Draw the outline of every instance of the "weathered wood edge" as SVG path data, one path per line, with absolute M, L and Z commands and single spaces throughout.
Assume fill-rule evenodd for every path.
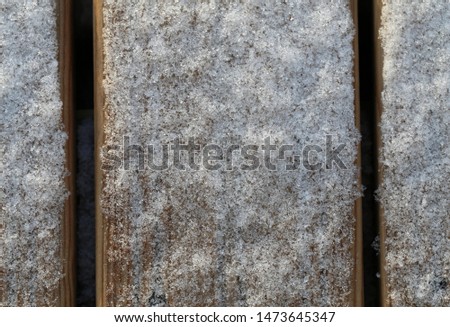
M 104 74 L 103 29 L 103 0 L 93 0 L 94 38 L 94 113 L 95 171 L 95 200 L 96 206 L 95 210 L 96 224 L 96 306 L 105 306 L 105 279 L 106 269 L 104 259 L 105 250 L 103 217 L 100 203 L 103 184 L 103 178 L 102 174 L 100 153 L 101 147 L 104 141 L 104 129 L 103 131 L 104 115 L 103 111 L 104 103 L 103 78 Z
M 353 283 L 352 306 L 362 306 L 364 305 L 363 256 L 363 246 L 362 199 L 360 196 L 355 202 L 354 206 L 355 228 L 355 243 L 353 246 L 354 264 L 355 266 L 354 270 Z M 353 71 L 354 79 L 354 101 L 355 125 L 359 131 L 360 129 L 360 91 L 359 68 L 359 44 L 358 21 L 358 4 L 357 0 L 350 0 L 350 7 L 354 23 L 354 28 L 355 32 L 353 44 L 354 54 L 354 67 Z M 356 164 L 358 171 L 358 188 L 361 189 L 362 180 L 361 179 L 361 144 L 358 144 Z
M 72 36 L 72 0 L 58 0 L 56 8 L 57 18 L 57 27 L 59 51 L 59 72 L 61 100 L 63 104 L 62 118 L 68 138 L 65 145 L 66 161 L 66 170 L 70 173 L 65 178 L 65 186 L 70 193 L 64 205 L 64 214 L 62 222 L 62 241 L 63 277 L 60 283 L 60 306 L 75 306 L 75 300 L 75 228 L 76 190 L 75 186 L 76 180 L 75 175 L 76 171 L 75 166 L 75 134 L 73 96 L 73 75 Z

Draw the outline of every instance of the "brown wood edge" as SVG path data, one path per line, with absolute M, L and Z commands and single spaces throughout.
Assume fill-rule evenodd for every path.
M 363 257 L 363 241 L 362 208 L 362 199 L 360 196 L 355 202 L 353 211 L 355 219 L 355 242 L 353 246 L 354 266 L 353 281 L 352 304 L 354 306 L 364 306 L 364 300 Z M 355 32 L 353 44 L 354 54 L 354 103 L 355 125 L 359 131 L 360 129 L 360 92 L 359 69 L 359 45 L 358 22 L 358 9 L 357 0 L 350 0 L 350 7 L 353 19 Z M 361 189 L 361 145 L 359 142 L 358 146 L 356 164 L 358 171 L 358 188 Z
M 75 211 L 76 207 L 75 184 L 75 136 L 73 96 L 73 71 L 72 42 L 72 0 L 57 0 L 56 5 L 58 42 L 59 48 L 58 60 L 59 62 L 60 88 L 61 100 L 63 104 L 62 118 L 68 138 L 65 145 L 66 161 L 66 170 L 71 174 L 65 177 L 65 186 L 70 193 L 65 203 L 62 224 L 62 239 L 63 277 L 60 283 L 60 300 L 59 302 L 61 306 L 75 306 L 75 300 Z
M 95 144 L 94 148 L 95 154 L 95 200 L 96 206 L 95 208 L 96 230 L 96 306 L 105 306 L 105 294 L 106 270 L 104 257 L 105 257 L 104 226 L 101 205 L 101 194 L 103 187 L 103 177 L 101 165 L 100 151 L 104 141 L 104 128 L 103 130 L 104 116 L 103 110 L 104 104 L 104 91 L 103 87 L 104 65 L 103 38 L 103 0 L 93 0 L 94 40 L 94 132 Z
M 383 0 L 373 0 L 374 24 L 375 63 L 375 85 L 376 125 L 376 147 L 378 150 L 377 154 L 379 158 L 378 162 L 377 183 L 380 186 L 383 180 L 383 167 L 381 163 L 381 157 L 382 141 L 380 125 L 383 108 L 382 100 L 383 82 L 383 50 L 379 32 L 381 25 L 381 18 L 382 14 Z M 388 297 L 387 274 L 385 268 L 386 248 L 385 244 L 386 238 L 386 229 L 384 211 L 380 203 L 377 201 L 378 211 L 378 217 L 380 244 L 379 267 L 380 265 L 380 300 L 382 306 L 390 306 L 390 302 Z

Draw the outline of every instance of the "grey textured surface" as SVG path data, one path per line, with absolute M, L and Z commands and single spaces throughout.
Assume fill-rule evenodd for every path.
M 59 305 L 59 283 L 62 276 L 61 245 L 61 221 L 67 192 L 64 185 L 65 161 L 64 145 L 66 140 L 61 118 L 62 107 L 59 90 L 58 56 L 55 8 L 55 0 L 41 1 L 1 1 L 0 6 L 0 109 L 1 139 L 0 162 L 1 166 L 0 189 L 1 202 L 0 221 L 2 243 L 0 247 L 0 265 L 3 271 L 1 293 L 1 305 L 7 306 Z
M 76 300 L 77 306 L 95 306 L 95 201 L 94 178 L 94 125 L 92 117 L 79 119 L 77 131 L 77 216 L 77 298 Z
M 380 193 L 386 224 L 386 268 L 388 300 L 393 306 L 450 306 L 450 195 L 448 185 L 450 178 L 450 148 L 449 144 L 450 124 L 450 4 L 447 0 L 420 1 L 384 1 L 381 33 L 384 55 L 383 80 L 384 84 L 382 126 L 382 162 L 384 169 L 384 178 Z
M 264 168 L 255 171 L 199 170 L 125 170 L 104 171 L 101 205 L 104 216 L 106 277 L 105 284 L 105 305 L 219 306 L 351 305 L 354 267 L 352 248 L 354 240 L 354 201 L 358 196 L 355 160 L 359 135 L 354 125 L 353 52 L 353 25 L 348 1 L 242 1 L 168 2 L 139 0 L 132 2 L 105 1 L 103 11 L 105 118 L 105 150 L 121 144 L 123 135 L 128 135 L 132 143 L 141 145 L 170 143 L 176 137 L 195 137 L 199 144 L 262 144 L 269 135 L 276 144 L 294 144 L 299 148 L 310 143 L 324 145 L 326 133 L 347 145 L 341 154 L 349 169 L 287 170 L 270 171 Z

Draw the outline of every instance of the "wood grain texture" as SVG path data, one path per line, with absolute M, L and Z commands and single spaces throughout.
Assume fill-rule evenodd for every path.
M 60 290 L 60 302 L 61 306 L 75 306 L 75 300 L 75 226 L 76 190 L 75 185 L 76 181 L 75 152 L 75 125 L 73 99 L 73 79 L 72 32 L 72 0 L 58 0 L 58 20 L 59 60 L 61 98 L 63 105 L 63 122 L 68 138 L 65 148 L 66 156 L 66 168 L 69 174 L 65 179 L 65 184 L 67 189 L 70 193 L 66 201 L 64 209 L 64 215 L 62 223 L 62 246 L 63 270 L 64 276 L 61 281 Z
M 103 8 L 103 0 L 93 0 L 93 7 L 94 31 L 94 131 L 95 155 L 95 182 L 96 224 L 96 296 L 97 306 L 105 306 L 104 295 L 104 284 L 106 279 L 108 266 L 104 256 L 105 250 L 105 241 L 104 237 L 105 233 L 102 211 L 99 205 L 101 197 L 101 193 L 103 186 L 102 165 L 100 155 L 101 148 L 104 142 L 104 128 L 103 130 L 104 118 L 103 110 L 104 104 L 103 76 L 104 64 L 103 41 L 103 16 L 102 12 Z
M 184 267 L 191 261 L 190 255 L 199 252 L 199 247 L 209 251 L 214 245 L 215 234 L 218 229 L 224 228 L 226 233 L 235 237 L 236 244 L 226 243 L 230 248 L 223 257 L 213 252 L 208 254 L 213 262 L 231 262 L 235 261 L 234 253 L 238 252 L 239 237 L 251 237 L 233 230 L 231 226 L 220 226 L 213 222 L 203 223 L 192 221 L 190 226 L 186 225 L 177 203 L 169 204 L 163 208 L 160 220 L 162 224 L 155 230 L 147 230 L 139 233 L 132 223 L 123 218 L 131 211 L 131 203 L 142 199 L 144 208 L 151 208 L 152 189 L 144 189 L 143 194 L 123 194 L 124 198 L 119 206 L 117 202 L 109 203 L 116 208 L 115 217 L 105 217 L 104 210 L 100 204 L 103 198 L 110 196 L 114 199 L 114 195 L 105 194 L 105 174 L 102 168 L 101 150 L 105 141 L 105 124 L 110 117 L 105 117 L 105 112 L 111 113 L 105 105 L 104 81 L 105 75 L 105 62 L 103 25 L 104 21 L 102 0 L 94 0 L 95 56 L 95 125 L 96 173 L 97 287 L 97 302 L 99 306 L 130 305 L 161 305 L 241 305 L 245 303 L 242 292 L 243 284 L 249 283 L 248 279 L 257 278 L 251 276 L 227 275 L 220 271 L 221 267 L 206 267 L 204 271 L 190 270 L 188 276 L 192 283 L 178 286 L 175 272 Z M 348 246 L 353 259 L 353 269 L 350 282 L 351 289 L 339 305 L 363 306 L 362 285 L 362 234 L 361 199 L 354 202 L 353 216 L 356 218 L 352 226 L 354 239 Z M 168 251 L 174 251 L 179 247 L 180 257 L 168 256 L 168 268 L 162 274 L 165 286 L 172 289 L 165 298 L 160 294 L 152 290 L 155 272 L 150 267 L 155 264 L 159 265 L 161 260 L 158 247 L 166 246 Z M 354 54 L 354 123 L 359 129 L 358 43 L 356 34 L 353 44 Z M 217 203 L 191 198 L 196 212 L 188 208 L 188 202 L 183 203 L 187 215 L 201 216 L 203 211 L 214 214 Z M 137 235 L 141 236 L 140 251 L 146 255 L 140 255 L 140 265 L 151 272 L 147 274 L 138 273 L 132 263 L 133 249 L 127 241 Z M 197 229 L 202 237 L 195 245 L 183 239 L 182 231 Z M 316 302 L 312 299 L 292 299 L 286 294 L 287 305 L 299 305 Z M 357 21 L 357 1 L 351 0 L 350 4 L 355 26 Z M 120 253 L 121 257 L 130 259 L 115 262 L 110 253 Z M 200 179 L 197 186 L 207 192 L 214 194 L 217 190 L 204 188 Z M 155 244 L 155 240 L 165 234 L 166 244 Z M 355 165 L 360 168 L 360 151 L 359 146 Z M 261 304 L 281 303 L 266 298 Z M 340 251 L 348 245 L 336 245 L 333 251 Z M 202 280 L 211 282 L 205 282 L 203 289 L 199 289 L 197 283 Z M 257 287 L 251 286 L 245 291 L 257 293 Z M 135 290 L 133 296 L 128 296 L 129 289 Z M 175 194 L 175 199 L 179 199 L 186 195 Z M 231 212 L 228 219 L 232 220 L 236 212 Z M 287 239 L 280 239 L 280 244 L 287 244 Z M 133 273 L 140 276 L 138 285 Z M 147 179 L 143 182 L 150 186 L 151 181 Z M 257 198 L 261 195 L 255 190 L 254 194 Z M 358 185 L 362 184 L 358 173 Z M 279 181 L 273 180 L 274 188 Z M 311 247 L 311 253 L 318 250 Z M 179 301 L 190 298 L 188 302 Z M 117 22 L 121 21 L 121 17 L 117 17 Z M 315 262 L 318 268 L 321 263 Z M 338 272 L 325 273 L 332 275 Z M 233 181 L 227 181 L 231 186 Z M 237 183 L 234 188 L 240 188 Z M 262 228 L 262 233 L 268 233 Z M 171 281 L 175 286 L 170 285 Z

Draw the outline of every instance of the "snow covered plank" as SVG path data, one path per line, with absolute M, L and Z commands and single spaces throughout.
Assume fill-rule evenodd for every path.
M 380 231 L 382 300 L 384 306 L 450 306 L 450 197 L 448 186 L 450 175 L 450 147 L 448 143 L 450 132 L 450 3 L 446 1 L 415 1 L 409 2 L 377 0 L 375 10 L 377 25 L 378 112 L 380 121 L 379 144 L 381 148 L 380 185 L 379 193 L 381 205 Z
M 97 218 L 97 304 L 104 306 L 162 306 L 360 305 L 362 301 L 360 241 L 360 215 L 358 165 L 358 113 L 354 57 L 356 1 L 287 1 L 279 3 L 251 1 L 155 1 L 115 2 L 98 0 L 94 2 L 96 75 L 95 79 Z M 148 153 L 142 167 L 120 159 L 136 156 L 150 145 L 160 149 L 166 145 L 193 140 L 194 147 L 215 144 L 222 150 L 234 146 L 256 145 L 259 151 L 269 137 L 274 147 L 292 144 L 295 150 L 311 146 L 317 150 L 305 161 L 295 159 L 292 170 L 281 167 L 272 170 L 264 159 L 258 169 L 243 169 L 241 162 L 233 167 L 212 168 L 204 164 L 177 169 L 173 163 L 166 169 L 151 168 Z M 345 165 L 326 165 L 325 151 L 328 142 L 331 148 L 344 144 L 341 156 Z
M 51 0 L 29 1 L 4 1 L 0 6 L 1 49 L 1 130 L 1 171 L 0 186 L 1 198 L 0 227 L 1 231 L 0 262 L 1 271 L 0 306 L 65 306 L 74 304 L 73 261 L 73 216 L 74 204 L 73 187 L 74 177 L 65 173 L 73 171 L 72 95 L 71 88 L 71 25 L 70 1 L 57 1 Z

